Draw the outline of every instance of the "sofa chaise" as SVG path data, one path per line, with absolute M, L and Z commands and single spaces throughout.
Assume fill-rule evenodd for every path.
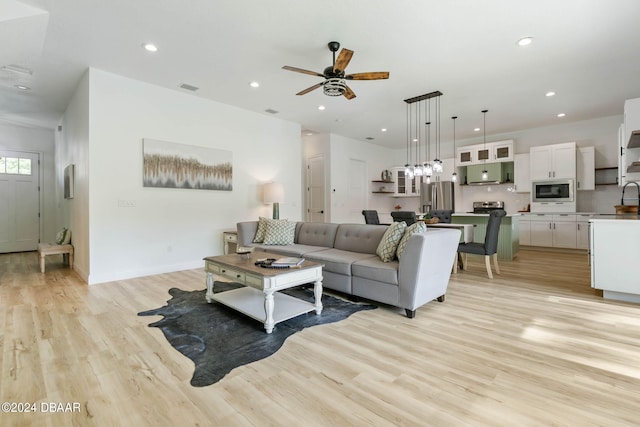
M 276 245 L 253 242 L 258 228 L 258 221 L 237 222 L 238 246 L 252 246 L 258 249 L 279 255 L 300 257 L 323 264 L 323 287 L 366 299 L 403 308 L 408 318 L 413 318 L 417 308 L 433 300 L 444 301 L 445 295 L 460 237 L 460 230 L 438 229 L 429 229 L 425 232 L 411 235 L 400 259 L 384 263 L 375 252 L 388 226 L 381 225 L 296 222 L 294 244 Z

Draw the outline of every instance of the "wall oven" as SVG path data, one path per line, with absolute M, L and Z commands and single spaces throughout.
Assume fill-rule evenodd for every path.
M 574 202 L 574 179 L 563 179 L 561 180 L 556 180 L 534 181 L 532 184 L 532 202 Z

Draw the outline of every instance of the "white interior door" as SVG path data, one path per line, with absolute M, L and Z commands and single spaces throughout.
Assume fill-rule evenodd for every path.
M 320 155 L 308 158 L 307 169 L 307 198 L 306 202 L 307 210 L 307 216 L 306 220 L 312 222 L 326 222 L 325 197 L 325 184 L 324 161 L 324 156 Z
M 40 229 L 39 164 L 39 154 L 35 153 L 0 150 L 0 253 L 29 251 L 36 250 L 39 240 Z
M 366 193 L 367 189 L 366 176 L 366 165 L 364 161 L 356 159 L 349 159 L 349 182 L 347 206 L 348 212 L 348 222 L 355 223 L 359 223 L 363 221 L 362 210 L 367 208 L 367 197 Z

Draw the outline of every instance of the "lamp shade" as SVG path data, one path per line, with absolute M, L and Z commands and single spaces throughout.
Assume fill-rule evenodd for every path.
M 263 202 L 266 204 L 279 203 L 284 201 L 284 188 L 282 184 L 271 182 L 273 183 L 268 183 L 264 184 L 263 189 Z

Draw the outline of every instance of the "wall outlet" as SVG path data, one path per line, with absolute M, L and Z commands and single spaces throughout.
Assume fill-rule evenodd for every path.
M 136 207 L 136 201 L 134 200 L 118 200 L 117 202 L 117 206 L 120 208 L 129 208 Z

